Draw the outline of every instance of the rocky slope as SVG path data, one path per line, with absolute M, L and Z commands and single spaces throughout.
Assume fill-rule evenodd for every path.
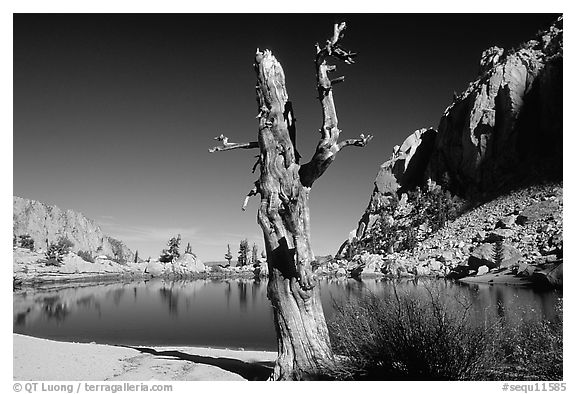
M 314 271 L 318 275 L 328 275 L 360 277 L 371 276 L 385 276 L 397 278 L 410 278 L 426 276 L 445 277 L 480 283 L 501 283 L 517 285 L 540 285 L 550 287 L 561 287 L 563 283 L 563 191 L 561 183 L 549 183 L 518 189 L 500 196 L 465 213 L 417 243 L 413 249 L 396 252 L 373 254 L 365 252 L 348 259 L 340 257 L 322 264 Z M 502 246 L 502 257 L 498 259 L 495 252 L 499 242 Z
M 549 29 L 516 49 L 507 51 L 493 46 L 482 53 L 478 78 L 467 87 L 444 112 L 437 129 L 420 129 L 409 135 L 401 145 L 395 146 L 391 158 L 380 167 L 369 204 L 357 227 L 336 254 L 342 259 L 320 267 L 318 271 L 354 275 L 372 273 L 405 276 L 432 275 L 462 277 L 494 275 L 490 280 L 501 280 L 505 270 L 556 285 L 562 280 L 562 100 L 563 24 L 561 16 Z M 446 190 L 469 201 L 469 206 L 480 205 L 436 232 L 426 223 L 422 223 L 423 209 L 445 215 L 437 204 L 441 200 L 452 205 L 451 196 L 445 197 Z M 353 256 L 355 245 L 369 245 L 377 237 L 385 237 L 391 230 L 402 242 L 389 245 L 387 250 L 378 250 Z M 437 191 L 425 197 L 428 201 L 423 205 L 412 192 L 418 186 L 424 191 Z M 494 261 L 495 247 L 499 248 L 500 258 Z
M 125 262 L 134 260 L 134 253 L 120 241 L 105 235 L 93 220 L 86 218 L 83 214 L 70 210 L 63 210 L 55 206 L 50 206 L 34 200 L 25 199 L 13 196 L 13 232 L 16 237 L 27 234 L 34 240 L 35 249 L 39 251 L 46 251 L 49 245 L 57 242 L 60 237 L 66 237 L 74 244 L 71 250 L 76 252 L 81 251 L 88 252 L 95 256 L 102 255 Z

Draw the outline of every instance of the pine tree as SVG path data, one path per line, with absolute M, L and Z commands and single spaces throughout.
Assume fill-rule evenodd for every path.
M 258 259 L 258 246 L 254 243 L 252 247 L 252 262 L 253 264 L 257 263 Z
M 180 234 L 175 238 L 171 238 L 168 242 L 168 249 L 164 249 L 158 261 L 165 263 L 169 263 L 179 258 L 180 256 L 179 247 L 181 239 L 181 235 Z
M 137 264 L 139 260 L 138 251 L 139 250 L 136 250 L 134 259 L 134 263 Z
M 247 264 L 248 252 L 249 246 L 248 241 L 249 240 L 245 239 L 240 242 L 238 261 L 238 266 L 243 266 Z
M 496 267 L 500 267 L 504 259 L 504 257 L 503 238 L 499 237 L 500 238 L 497 238 L 493 246 L 493 256 L 494 262 Z

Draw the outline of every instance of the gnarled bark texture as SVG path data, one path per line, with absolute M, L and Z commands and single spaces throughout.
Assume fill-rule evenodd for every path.
M 311 263 L 314 259 L 310 238 L 310 220 L 308 203 L 311 186 L 323 173 L 334 159 L 337 152 L 344 146 L 364 146 L 371 137 L 362 135 L 358 138 L 338 142 L 339 131 L 332 93 L 332 83 L 342 81 L 343 77 L 331 81 L 326 74 L 336 68 L 326 63 L 326 59 L 331 56 L 352 63 L 354 54 L 343 50 L 338 44 L 345 27 L 344 23 L 335 26 L 333 35 L 323 48 L 317 47 L 316 66 L 318 90 L 324 119 L 321 131 L 321 138 L 313 158 L 301 167 L 295 147 L 296 130 L 294 122 L 292 105 L 289 100 L 282 67 L 270 51 L 257 51 L 254 65 L 257 76 L 256 92 L 259 109 L 259 126 L 258 141 L 249 143 L 231 143 L 222 135 L 216 138 L 224 144 L 210 151 L 259 148 L 260 177 L 246 198 L 260 193 L 261 201 L 257 219 L 263 231 L 269 269 L 268 296 L 273 306 L 279 353 L 272 379 L 277 380 L 294 380 L 319 378 L 333 363 L 333 356 L 316 280 L 311 271 Z

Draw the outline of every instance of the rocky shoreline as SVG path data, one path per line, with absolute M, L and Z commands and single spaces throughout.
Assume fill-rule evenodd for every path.
M 233 277 L 246 278 L 263 277 L 267 276 L 267 265 L 260 262 L 256 264 L 237 267 L 206 266 L 193 255 L 185 254 L 174 262 L 165 264 L 156 261 L 122 264 L 104 257 L 95 259 L 94 262 L 85 261 L 74 252 L 69 252 L 63 259 L 61 265 L 46 265 L 45 254 L 18 247 L 13 249 L 13 274 L 15 286 L 26 285 L 33 285 L 45 283 L 125 280 L 136 280 L 150 278 L 189 279 L 222 278 L 229 278 Z
M 488 283 L 561 288 L 563 284 L 563 184 L 551 183 L 542 185 L 520 188 L 470 210 L 417 244 L 413 250 L 380 254 L 363 253 L 355 256 L 349 261 L 341 257 L 326 259 L 314 270 L 317 275 L 347 276 L 360 278 L 377 276 L 399 278 L 434 277 L 459 280 L 470 283 Z M 501 255 L 498 260 L 494 253 L 498 243 L 502 246 Z

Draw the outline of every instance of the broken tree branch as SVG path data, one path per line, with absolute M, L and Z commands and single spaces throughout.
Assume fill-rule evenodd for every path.
M 237 143 L 228 142 L 228 138 L 222 134 L 214 138 L 216 140 L 222 142 L 222 145 L 209 149 L 209 152 L 212 153 L 218 151 L 225 151 L 237 149 L 255 149 L 259 148 L 259 142 Z
M 323 116 L 323 124 L 320 130 L 321 138 L 312 159 L 301 167 L 299 173 L 301 181 L 304 186 L 311 187 L 314 181 L 320 177 L 333 161 L 337 153 L 342 147 L 351 145 L 363 147 L 373 138 L 370 134 L 365 138 L 362 134 L 359 139 L 351 139 L 338 143 L 339 133 L 337 116 L 333 97 L 332 86 L 345 81 L 343 76 L 330 79 L 327 74 L 335 71 L 336 66 L 327 64 L 327 59 L 332 58 L 342 60 L 348 64 L 352 64 L 357 54 L 342 48 L 340 44 L 346 25 L 343 21 L 342 23 L 334 25 L 333 35 L 326 41 L 326 45 L 322 48 L 316 43 L 317 54 L 315 61 L 317 81 L 318 97 L 321 103 Z
M 364 136 L 364 134 L 360 134 L 359 138 L 357 139 L 348 139 L 340 142 L 338 145 L 339 150 L 347 146 L 354 146 L 363 147 L 374 137 L 371 135 Z
M 249 192 L 246 196 L 243 203 L 242 207 L 242 211 L 245 211 L 250 197 L 254 196 L 259 193 L 260 193 L 259 181 L 255 181 L 254 184 L 255 185 Z

